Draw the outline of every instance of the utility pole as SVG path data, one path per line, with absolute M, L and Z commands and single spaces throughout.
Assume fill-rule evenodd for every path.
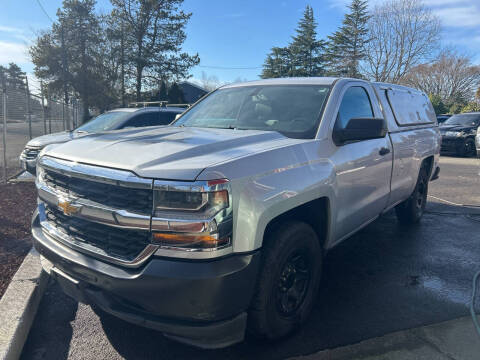
M 61 24 L 61 42 L 62 62 L 62 78 L 64 94 L 64 105 L 67 105 L 69 101 L 68 93 L 66 76 L 68 67 L 68 63 L 67 61 L 65 48 L 64 31 L 63 24 Z
M 7 125 L 7 90 L 5 74 L 0 70 L 1 83 L 2 87 L 3 103 L 3 154 L 3 164 L 4 176 L 5 184 L 7 181 L 7 157 L 6 153 L 7 149 L 6 147 Z
M 28 121 L 29 131 L 29 139 L 32 139 L 32 125 L 31 120 L 30 101 L 30 96 L 28 82 L 28 78 L 25 74 L 26 88 L 26 108 Z
M 43 82 L 44 81 L 40 80 L 40 84 L 41 100 L 43 116 L 44 134 L 47 134 L 46 113 L 44 98 L 44 91 Z
M 124 61 L 125 63 L 124 56 L 124 48 L 125 44 L 124 37 L 124 28 L 123 21 L 122 19 L 121 26 L 121 89 L 122 107 L 125 107 L 125 73 L 124 68 L 125 66 Z

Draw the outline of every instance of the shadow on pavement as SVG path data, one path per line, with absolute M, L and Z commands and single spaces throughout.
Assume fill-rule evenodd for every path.
M 73 332 L 71 323 L 75 318 L 78 306 L 77 302 L 62 293 L 59 287 L 50 279 L 50 283 L 40 304 L 40 308 L 44 309 L 44 311 L 39 311 L 37 315 L 22 353 L 21 359 L 37 360 L 42 359 L 67 359 L 69 354 L 70 344 Z M 46 328 L 45 324 L 50 324 Z M 54 322 L 50 321 L 55 318 Z

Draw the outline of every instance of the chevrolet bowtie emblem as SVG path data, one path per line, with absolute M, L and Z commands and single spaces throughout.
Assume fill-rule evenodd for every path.
M 58 207 L 62 210 L 64 214 L 68 216 L 74 214 L 78 212 L 80 208 L 80 206 L 71 204 L 71 202 L 67 200 L 61 199 L 59 199 L 58 202 Z

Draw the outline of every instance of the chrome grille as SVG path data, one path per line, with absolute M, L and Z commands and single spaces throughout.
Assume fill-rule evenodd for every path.
M 45 234 L 65 245 L 105 261 L 128 267 L 137 267 L 149 258 L 158 247 L 151 243 L 150 225 L 153 205 L 153 180 L 138 177 L 131 172 L 90 165 L 44 156 L 38 160 L 36 185 L 38 190 L 40 222 Z
M 106 206 L 112 208 L 125 210 L 140 214 L 151 215 L 153 203 L 153 191 L 150 189 L 142 189 L 122 187 L 112 184 L 94 181 L 83 178 L 74 177 L 52 171 L 45 169 L 43 179 L 47 186 L 57 192 L 63 193 L 75 198 L 87 199 Z
M 48 206 L 45 210 L 46 221 L 57 230 L 68 236 L 73 241 L 95 247 L 110 256 L 127 261 L 134 261 L 150 242 L 150 233 L 146 231 L 112 227 L 110 226 L 91 222 L 83 219 L 64 215 L 61 211 L 53 207 Z
M 23 152 L 22 154 L 25 159 L 28 160 L 35 160 L 38 156 L 39 152 L 40 154 L 41 149 L 37 148 L 34 148 L 26 147 Z

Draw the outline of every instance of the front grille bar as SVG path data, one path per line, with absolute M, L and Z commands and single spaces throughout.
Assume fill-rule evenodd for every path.
M 40 222 L 44 233 L 47 236 L 67 247 L 72 248 L 77 251 L 114 264 L 132 268 L 138 267 L 146 261 L 158 248 L 158 246 L 153 244 L 149 244 L 132 260 L 126 260 L 116 257 L 110 255 L 101 249 L 88 244 L 85 244 L 74 239 L 58 230 L 46 220 L 45 220 Z
M 115 209 L 84 199 L 76 199 L 74 200 L 70 200 L 69 205 L 76 209 L 74 216 L 105 225 L 130 229 L 139 229 L 149 231 L 150 229 L 150 221 L 151 217 L 146 215 L 141 215 L 124 210 Z M 58 207 L 62 201 L 68 199 L 67 193 L 63 196 L 44 185 L 37 183 L 38 197 L 51 206 Z

